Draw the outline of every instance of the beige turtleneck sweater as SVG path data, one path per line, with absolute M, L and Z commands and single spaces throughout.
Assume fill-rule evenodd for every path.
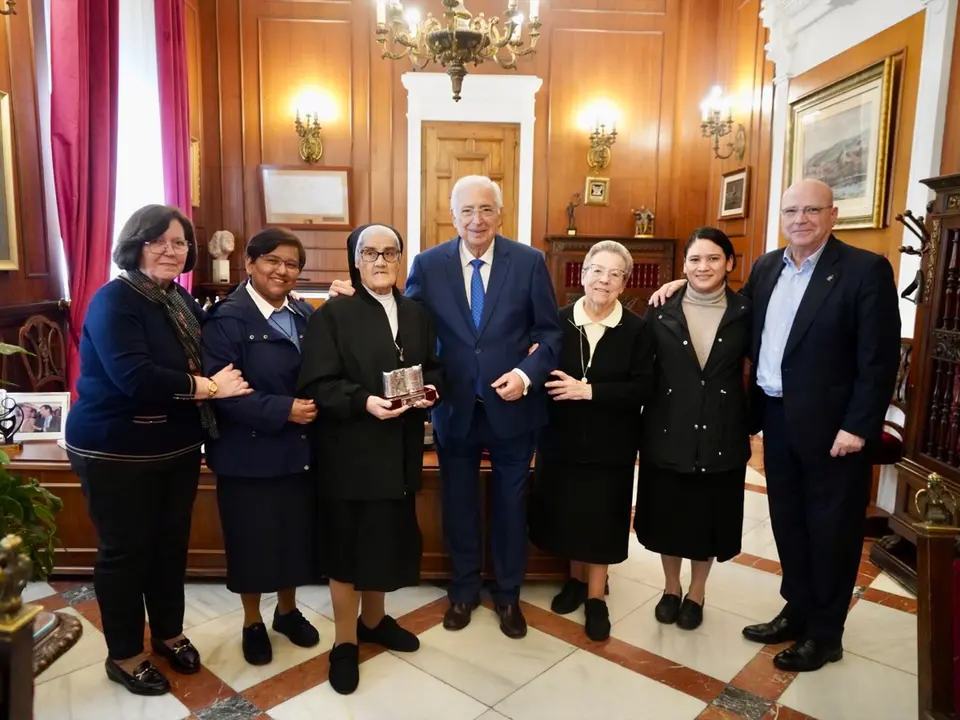
M 698 292 L 688 283 L 682 302 L 682 307 L 687 323 L 692 343 L 702 370 L 705 366 L 711 351 L 719 325 L 727 307 L 726 286 L 722 286 L 715 292 L 708 294 Z

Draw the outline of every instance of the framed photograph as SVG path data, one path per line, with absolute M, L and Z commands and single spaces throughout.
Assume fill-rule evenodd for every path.
M 729 172 L 722 175 L 718 216 L 718 220 L 729 220 L 747 217 L 747 206 L 749 198 L 749 185 L 750 175 L 749 166 Z
M 190 154 L 191 164 L 190 171 L 191 203 L 192 207 L 200 207 L 201 203 L 201 167 L 200 140 L 196 138 L 191 138 L 190 143 Z
M 13 152 L 12 114 L 10 94 L 0 91 L 0 182 L 2 186 L 0 190 L 0 271 L 18 270 L 19 266 L 18 253 L 18 224 L 16 206 L 16 189 L 14 173 L 15 160 Z
M 314 230 L 351 230 L 354 224 L 351 212 L 351 170 L 347 167 L 313 167 L 260 165 L 263 218 L 265 225 L 281 226 L 293 229 Z
M 587 177 L 584 194 L 584 200 L 586 205 L 609 205 L 609 178 L 601 177 Z
M 892 56 L 857 73 L 807 95 L 791 104 L 785 168 L 787 186 L 803 178 L 819 178 L 833 189 L 839 213 L 837 228 L 881 228 L 886 224 L 889 166 L 892 141 L 893 116 L 899 91 L 901 58 Z
M 13 436 L 14 442 L 29 440 L 61 440 L 64 436 L 64 430 L 70 405 L 70 392 L 36 393 L 18 393 L 6 392 L 6 398 L 14 400 L 17 404 L 15 413 L 17 418 L 22 420 L 19 429 Z

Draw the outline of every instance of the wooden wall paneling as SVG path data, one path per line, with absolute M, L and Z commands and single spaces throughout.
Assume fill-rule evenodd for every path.
M 920 12 L 828 61 L 792 79 L 789 88 L 789 101 L 791 102 L 893 55 L 902 55 L 902 69 L 900 77 L 899 106 L 894 109 L 893 139 L 889 164 L 888 205 L 886 228 L 837 231 L 838 235 L 846 242 L 881 254 L 888 258 L 897 274 L 901 257 L 897 250 L 902 243 L 903 229 L 891 218 L 905 207 L 917 100 L 925 14 Z
M 941 175 L 960 173 L 960 27 L 954 35 L 947 104 L 941 160 Z

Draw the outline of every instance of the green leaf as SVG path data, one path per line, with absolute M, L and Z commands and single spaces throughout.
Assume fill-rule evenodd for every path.
M 0 355 L 4 355 L 8 356 L 18 354 L 23 354 L 33 356 L 34 354 L 19 346 L 5 343 L 0 343 Z

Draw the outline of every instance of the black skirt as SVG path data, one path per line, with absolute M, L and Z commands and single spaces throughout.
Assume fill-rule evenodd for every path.
M 720 562 L 731 559 L 740 553 L 742 535 L 746 466 L 718 473 L 680 473 L 641 463 L 638 474 L 636 507 L 634 526 L 638 540 L 648 550 L 659 554 L 701 561 L 713 558 Z
M 310 473 L 267 478 L 217 476 L 217 498 L 226 554 L 227 574 L 227 588 L 234 593 L 267 593 L 316 583 L 319 579 L 316 551 L 317 515 L 317 479 Z
M 320 567 L 323 574 L 333 580 L 354 585 L 356 590 L 389 592 L 400 588 L 419 585 L 422 548 L 422 537 L 416 515 L 415 495 L 411 493 L 402 499 L 390 500 L 348 500 L 323 496 L 320 502 Z
M 593 463 L 570 463 L 538 458 L 534 485 L 529 502 L 529 529 L 531 542 L 541 550 L 556 557 L 596 564 L 617 564 L 628 558 L 631 504 L 633 494 L 634 464 L 612 465 Z

